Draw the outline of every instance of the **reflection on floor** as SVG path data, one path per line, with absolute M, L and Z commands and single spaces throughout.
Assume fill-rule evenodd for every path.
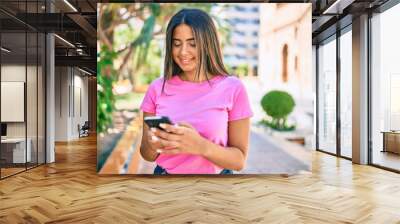
M 26 170 L 26 168 L 29 169 L 38 165 L 35 163 L 28 162 L 26 165 L 23 163 L 17 163 L 19 164 L 11 163 L 0 163 L 1 171 L 0 170 L 1 176 L 1 178 L 4 178 L 11 175 L 21 172 Z
M 399 170 L 400 172 L 400 155 L 390 152 L 388 152 L 374 151 L 373 158 L 373 164 L 375 164 L 393 169 Z
M 25 168 L 1 168 L 1 178 L 3 178 L 11 175 L 25 170 Z

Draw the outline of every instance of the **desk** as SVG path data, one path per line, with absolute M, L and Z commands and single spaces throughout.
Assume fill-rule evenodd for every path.
M 400 154 L 400 131 L 384 131 L 380 133 L 383 133 L 383 151 L 381 152 L 390 152 L 398 154 Z
M 2 151 L 1 153 L 3 158 L 8 162 L 13 163 L 21 163 L 30 162 L 31 160 L 31 139 L 27 137 L 27 146 L 26 155 L 25 152 L 25 138 L 8 138 L 4 139 L 1 139 Z M 25 158 L 27 158 L 27 161 L 25 161 Z M 11 158 L 11 153 L 12 155 L 12 161 Z M 10 158 L 5 158 L 5 157 L 9 157 Z M 5 154 L 5 156 L 2 155 Z

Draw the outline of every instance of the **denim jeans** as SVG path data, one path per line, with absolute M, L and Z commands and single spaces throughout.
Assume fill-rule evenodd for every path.
M 160 166 L 158 164 L 154 170 L 154 175 L 166 175 L 168 174 L 166 170 Z M 228 169 L 224 169 L 219 173 L 222 174 L 233 174 L 233 171 Z

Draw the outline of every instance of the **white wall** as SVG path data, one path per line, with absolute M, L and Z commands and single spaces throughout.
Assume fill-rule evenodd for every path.
M 313 117 L 309 115 L 314 113 L 314 108 L 313 104 L 314 100 L 315 90 L 313 86 L 312 62 L 311 27 L 311 4 L 299 3 L 301 4 L 282 4 L 279 8 L 277 4 L 262 4 L 260 8 L 259 54 L 258 75 L 260 83 L 260 87 L 263 91 L 255 101 L 259 102 L 264 94 L 271 90 L 281 90 L 288 91 L 295 98 L 296 106 L 294 111 L 289 118 L 294 119 L 297 123 L 297 129 L 299 129 L 312 133 L 313 129 Z M 282 78 L 283 48 L 286 44 L 288 46 L 287 67 L 288 80 L 285 83 Z M 296 65 L 296 56 L 297 58 L 297 68 Z M 259 119 L 255 115 L 255 119 Z
M 68 141 L 68 115 L 69 117 L 68 108 L 68 102 L 69 98 L 68 93 L 69 84 L 68 67 L 56 67 L 55 70 L 55 141 Z
M 42 68 L 29 65 L 27 66 L 19 64 L 3 64 L 1 67 L 1 82 L 22 82 L 26 83 L 26 108 L 24 104 L 20 110 L 24 115 L 26 111 L 26 121 L 18 122 L 7 122 L 7 137 L 12 138 L 24 138 L 25 134 L 30 141 L 30 144 L 32 159 L 31 161 L 36 162 L 36 158 L 39 158 L 39 163 L 44 163 L 44 153 L 45 148 L 44 133 L 45 133 L 44 128 L 45 123 L 44 116 L 44 88 Z M 8 107 L 2 107 L 1 110 L 8 113 L 13 113 L 12 108 Z M 24 94 L 24 90 L 20 90 L 20 94 Z M 2 98 L 8 96 L 2 95 Z M 37 153 L 40 155 L 37 157 Z
M 25 65 L 15 65 L 9 64 L 11 65 L 2 65 L 1 68 L 1 81 L 12 81 L 25 82 L 26 69 Z M 25 137 L 25 122 L 7 122 L 7 136 L 10 137 Z M 28 91 L 28 97 L 36 96 L 36 94 L 30 93 Z M 34 68 L 32 66 L 28 66 L 28 72 Z M 7 108 L 1 108 L 1 110 L 7 110 Z M 29 122 L 31 119 L 29 116 L 28 118 Z M 28 100 L 29 103 L 32 100 Z
M 82 75 L 85 75 L 76 68 L 68 67 L 56 67 L 56 75 L 55 107 L 55 124 L 56 126 L 55 141 L 67 141 L 79 138 L 78 128 L 78 124 L 83 125 L 88 119 L 88 79 Z

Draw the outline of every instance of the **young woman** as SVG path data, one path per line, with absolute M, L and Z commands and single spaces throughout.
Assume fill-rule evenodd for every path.
M 223 63 L 216 28 L 208 14 L 198 9 L 183 9 L 172 17 L 167 27 L 166 40 L 166 50 L 164 76 L 152 82 L 140 107 L 145 116 L 168 116 L 175 125 L 162 124 L 164 131 L 144 125 L 141 152 L 144 159 L 158 163 L 153 174 L 230 174 L 234 170 L 238 171 L 244 168 L 248 152 L 250 118 L 252 114 L 247 94 L 244 86 L 238 78 L 228 75 Z

